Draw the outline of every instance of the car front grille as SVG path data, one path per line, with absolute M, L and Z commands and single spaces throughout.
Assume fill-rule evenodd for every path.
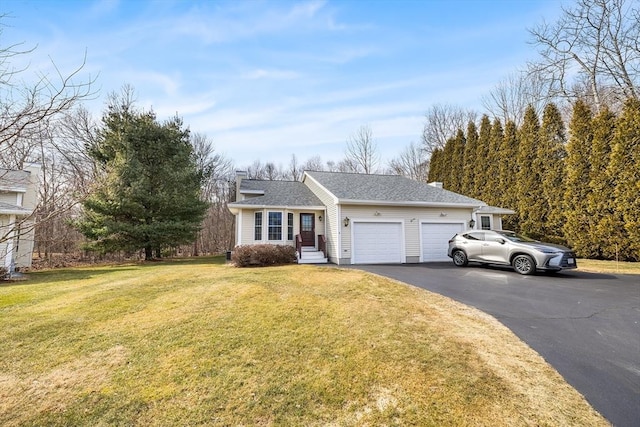
M 560 262 L 560 266 L 565 268 L 570 267 L 576 267 L 577 265 L 575 253 L 571 252 L 568 252 L 564 253 Z

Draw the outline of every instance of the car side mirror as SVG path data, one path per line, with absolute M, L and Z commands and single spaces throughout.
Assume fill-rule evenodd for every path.
M 504 244 L 507 242 L 503 239 L 499 238 L 498 240 L 497 238 L 497 242 L 501 243 L 499 244 Z

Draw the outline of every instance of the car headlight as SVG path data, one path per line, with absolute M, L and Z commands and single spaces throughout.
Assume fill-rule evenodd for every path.
M 562 253 L 557 250 L 549 248 L 536 248 L 536 250 L 545 254 L 557 254 Z

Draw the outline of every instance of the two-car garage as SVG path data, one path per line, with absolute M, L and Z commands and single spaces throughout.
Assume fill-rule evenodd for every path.
M 352 226 L 352 264 L 406 263 L 404 221 L 353 221 Z M 448 240 L 456 233 L 463 230 L 464 222 L 421 222 L 419 231 L 420 251 L 420 262 L 435 262 L 448 260 L 447 254 Z

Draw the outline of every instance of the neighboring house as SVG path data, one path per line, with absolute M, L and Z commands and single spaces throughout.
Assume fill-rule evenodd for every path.
M 425 184 L 401 176 L 305 171 L 301 182 L 252 180 L 246 178 L 246 172 L 238 172 L 236 179 L 236 201 L 227 205 L 236 218 L 236 245 L 246 245 L 264 243 L 297 245 L 301 263 L 314 256 L 318 257 L 315 262 L 327 261 L 338 264 L 446 262 L 448 241 L 455 233 L 470 228 L 501 229 L 501 215 L 514 213 L 513 211 L 489 206 L 484 202 L 442 189 L 441 183 Z
M 38 202 L 38 192 L 39 178 L 41 167 L 37 164 L 26 164 L 24 170 L 19 171 L 0 168 L 0 266 L 12 272 L 14 268 L 27 268 L 31 266 L 34 241 L 34 223 L 31 217 Z

